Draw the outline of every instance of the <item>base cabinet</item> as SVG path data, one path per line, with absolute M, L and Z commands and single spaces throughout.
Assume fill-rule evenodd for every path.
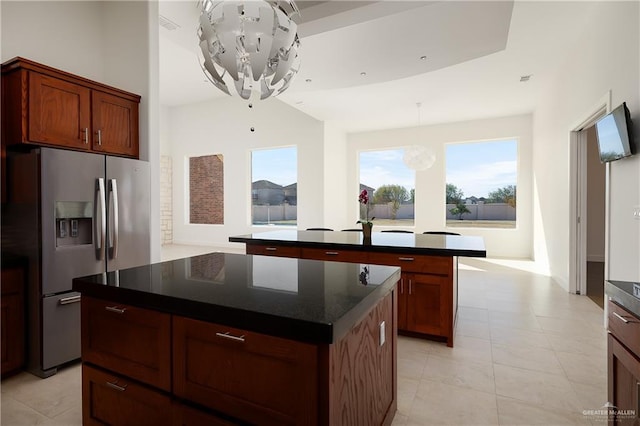
M 398 320 L 398 331 L 404 334 L 420 337 L 434 336 L 437 340 L 445 340 L 449 347 L 453 347 L 454 331 L 457 312 L 457 258 L 453 256 L 408 255 L 354 250 L 340 250 L 312 248 L 257 244 L 246 244 L 247 254 L 295 257 L 305 259 L 398 266 L 402 269 L 401 280 L 397 289 Z
M 173 374 L 174 392 L 178 397 L 218 410 L 253 423 L 262 425 L 313 424 L 317 418 L 318 379 L 316 373 L 318 367 L 317 358 L 317 346 L 250 332 L 186 318 L 173 316 L 173 342 L 174 364 Z
M 24 338 L 25 330 L 24 289 L 24 272 L 22 268 L 10 268 L 2 270 L 1 279 L 1 296 L 0 300 L 1 306 L 1 316 L 0 320 L 1 332 L 1 341 L 0 345 L 1 355 L 1 374 L 3 378 L 10 373 L 14 373 L 20 370 L 24 364 Z
M 172 416 L 171 407 L 171 397 L 135 382 L 130 379 L 83 364 L 82 370 L 83 380 L 83 425 L 97 425 L 152 426 L 170 424 Z
M 393 291 L 381 300 L 343 336 L 332 344 L 305 343 L 142 308 L 82 296 L 83 425 L 202 425 L 211 426 L 237 424 L 276 425 L 390 425 L 397 409 L 397 313 L 396 296 Z M 170 380 L 163 379 L 168 372 Z
M 608 402 L 617 408 L 609 411 L 609 424 L 628 426 L 640 426 L 640 353 L 636 351 L 640 344 L 640 319 L 619 305 L 608 301 L 609 321 L 608 350 Z

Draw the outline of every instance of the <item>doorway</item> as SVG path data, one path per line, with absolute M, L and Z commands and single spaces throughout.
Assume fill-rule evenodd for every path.
M 588 128 L 582 131 L 586 133 L 586 139 L 584 143 L 586 150 L 586 186 L 585 190 L 586 194 L 586 240 L 586 295 L 604 310 L 604 277 L 605 255 L 605 218 L 606 166 L 600 162 L 595 125 Z
M 591 272 L 593 285 L 592 291 L 594 299 L 601 299 L 601 307 L 604 303 L 604 297 L 597 294 L 601 287 L 603 292 L 604 282 L 608 277 L 608 241 L 609 169 L 608 164 L 600 165 L 595 131 L 593 124 L 610 111 L 611 94 L 609 90 L 592 109 L 590 114 L 575 126 L 570 133 L 570 244 L 569 285 L 571 293 L 589 295 L 588 280 L 588 273 Z M 592 215 L 591 222 L 592 234 L 589 233 L 589 215 Z M 601 176 L 604 169 L 604 182 Z

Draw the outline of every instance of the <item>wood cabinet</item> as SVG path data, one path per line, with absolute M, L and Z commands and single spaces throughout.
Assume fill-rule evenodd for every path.
M 82 369 L 83 415 L 83 425 L 104 425 L 143 426 L 170 425 L 172 416 L 171 398 L 167 395 L 139 384 L 126 377 L 93 367 L 87 364 L 83 364 Z
M 3 378 L 9 374 L 19 371 L 22 367 L 24 363 L 24 347 L 25 343 L 24 336 L 25 332 L 24 313 L 24 270 L 20 267 L 14 267 L 10 268 L 2 269 L 1 276 L 1 296 L 0 300 L 1 308 L 1 316 L 0 320 L 1 332 L 1 374 Z
M 397 409 L 397 360 L 396 299 L 393 291 L 379 301 L 342 336 L 332 344 L 308 343 L 272 336 L 181 316 L 82 296 L 83 425 L 203 425 L 224 426 L 233 424 L 286 425 L 390 425 Z M 147 369 L 151 365 L 153 371 L 170 372 L 168 387 L 149 376 Z
M 457 258 L 453 256 L 434 256 L 418 254 L 401 254 L 381 252 L 370 252 L 363 250 L 346 250 L 326 248 L 279 246 L 277 243 L 268 245 L 246 243 L 246 254 L 255 254 L 294 257 L 317 260 L 385 265 L 401 267 L 402 273 L 397 292 L 398 331 L 403 334 L 419 337 L 431 337 L 445 341 L 449 347 L 453 347 L 455 324 L 457 313 Z
M 318 379 L 315 373 L 318 367 L 317 346 L 191 319 L 173 316 L 174 392 L 178 397 L 221 411 L 254 424 L 274 425 L 315 424 L 317 417 Z
M 640 319 L 624 308 L 609 300 L 608 307 L 609 334 L 608 339 L 608 401 L 617 408 L 610 411 L 609 421 L 621 425 L 640 425 L 640 350 Z
M 301 248 L 301 258 L 305 259 L 340 262 L 363 263 L 368 263 L 369 259 L 368 254 L 357 251 L 311 248 Z
M 91 363 L 166 391 L 171 391 L 171 346 L 170 339 L 171 315 L 88 297 L 83 297 L 81 304 L 81 340 L 83 361 Z
M 138 158 L 139 154 L 139 124 L 138 111 L 140 96 L 77 76 L 21 58 L 16 58 L 3 64 L 2 69 L 2 120 L 3 124 L 2 139 L 3 147 L 40 146 L 48 146 Z

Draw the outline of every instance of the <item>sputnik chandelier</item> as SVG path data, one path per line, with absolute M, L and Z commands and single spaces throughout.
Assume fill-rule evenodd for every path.
M 423 145 L 415 145 L 411 146 L 404 147 L 403 161 L 407 167 L 416 170 L 426 170 L 432 167 L 436 159 L 435 155 L 431 149 Z M 420 113 L 421 103 L 416 103 L 418 114 L 418 126 L 421 126 L 421 120 Z
M 255 0 L 238 1 L 234 0 L 203 0 L 198 33 L 202 57 L 201 65 L 205 74 L 215 87 L 232 96 L 233 91 L 228 87 L 235 86 L 236 93 L 243 99 L 265 98 L 278 95 L 287 89 L 299 68 L 298 48 L 300 43 L 297 33 L 297 24 L 290 18 L 299 12 L 293 1 L 277 1 Z

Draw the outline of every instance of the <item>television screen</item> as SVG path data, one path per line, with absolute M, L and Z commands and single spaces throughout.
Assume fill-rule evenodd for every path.
M 633 153 L 633 139 L 630 115 L 625 103 L 623 103 L 597 122 L 595 126 L 601 162 L 608 162 L 632 155 Z

